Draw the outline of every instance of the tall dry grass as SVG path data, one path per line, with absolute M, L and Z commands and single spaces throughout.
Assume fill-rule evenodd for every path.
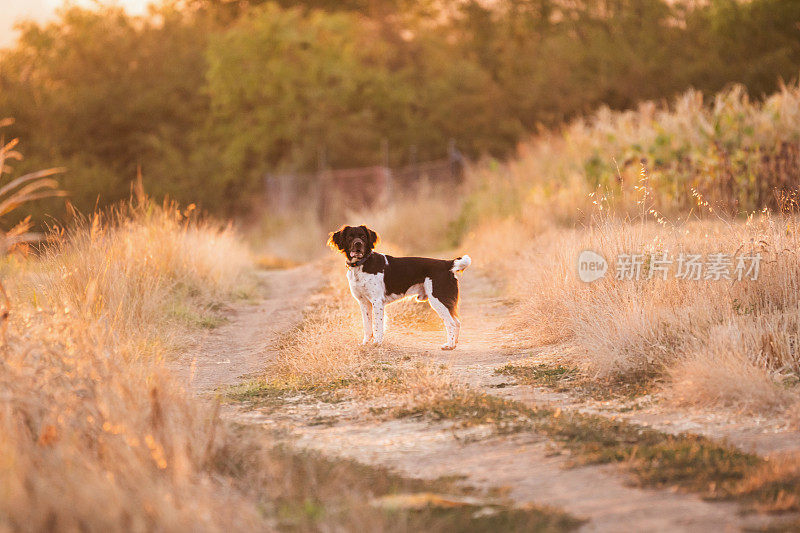
M 243 531 L 264 530 L 403 531 L 420 529 L 448 530 L 450 522 L 428 514 L 400 510 L 390 515 L 371 504 L 375 496 L 402 490 L 430 490 L 429 485 L 350 462 L 333 460 L 278 447 L 260 430 L 239 428 L 220 419 L 216 402 L 193 396 L 174 380 L 163 362 L 196 332 L 198 323 L 186 315 L 213 315 L 217 304 L 236 298 L 251 267 L 250 255 L 232 229 L 196 219 L 194 213 L 141 200 L 105 216 L 98 216 L 56 234 L 37 257 L 7 257 L 1 268 L 11 296 L 11 320 L 0 359 L 0 530 L 163 531 Z M 357 375 L 362 361 L 341 356 L 354 339 L 341 337 L 341 344 L 325 344 L 333 328 L 315 322 L 307 324 L 308 334 L 294 338 L 309 342 L 286 353 L 307 354 L 304 379 L 320 378 L 327 368 L 339 372 L 328 377 Z M 368 378 L 392 378 L 379 364 L 369 370 Z M 313 355 L 334 347 L 326 362 L 311 364 Z M 340 315 L 321 314 L 320 320 L 335 320 L 336 330 L 341 331 Z
M 472 173 L 473 187 L 462 214 L 471 220 L 466 235 L 469 249 L 482 254 L 515 303 L 513 323 L 533 346 L 557 345 L 558 358 L 597 378 L 663 376 L 666 396 L 678 404 L 722 405 L 749 410 L 784 408 L 797 396 L 786 387 L 800 375 L 800 298 L 800 263 L 796 260 L 800 249 L 795 192 L 800 183 L 800 164 L 794 154 L 800 144 L 800 87 L 787 87 L 763 101 L 752 101 L 737 87 L 706 101 L 696 92 L 685 93 L 670 107 L 647 103 L 630 112 L 600 111 L 591 118 L 576 121 L 558 133 L 543 133 L 520 149 L 519 158 L 505 165 L 482 165 Z M 667 279 L 615 280 L 614 261 L 620 254 L 643 253 L 648 258 L 666 251 L 672 254 L 761 253 L 761 273 L 756 281 L 676 280 L 674 268 Z M 608 259 L 610 272 L 601 280 L 587 285 L 577 277 L 577 254 L 589 248 Z
M 516 296 L 514 320 L 534 345 L 560 344 L 562 357 L 592 376 L 666 374 L 673 380 L 672 397 L 680 403 L 779 406 L 789 400 L 779 381 L 800 371 L 800 353 L 796 352 L 800 311 L 800 269 L 796 256 L 799 245 L 796 218 L 765 214 L 744 222 L 698 221 L 666 226 L 655 223 L 626 223 L 609 219 L 581 230 L 553 230 L 532 241 L 511 265 L 510 284 Z M 657 276 L 648 280 L 646 267 L 640 280 L 617 280 L 614 261 L 620 254 L 643 253 L 649 257 L 666 252 L 674 258 L 681 252 L 706 255 L 714 253 L 742 254 L 757 253 L 763 255 L 758 280 L 677 280 L 674 265 L 666 280 Z M 608 259 L 610 271 L 603 279 L 588 284 L 578 280 L 577 255 L 588 248 Z
M 354 380 L 377 360 L 376 353 L 370 346 L 360 346 L 359 342 L 362 337 L 361 319 L 357 304 L 349 293 L 349 289 L 343 278 L 344 267 L 330 260 L 324 263 L 324 274 L 328 281 L 322 293 L 318 294 L 304 311 L 304 319 L 299 328 L 287 333 L 281 341 L 278 358 L 267 371 L 267 376 L 287 387 L 309 388 Z
M 182 211 L 173 205 L 157 206 L 145 198 L 136 205 L 126 204 L 106 214 L 97 214 L 69 229 L 64 229 L 58 237 L 43 247 L 36 263 L 29 266 L 25 282 L 18 284 L 21 298 L 33 299 L 41 306 L 67 309 L 88 321 L 103 323 L 120 338 L 152 343 L 162 348 L 180 340 L 177 336 L 188 319 L 214 313 L 211 309 L 245 287 L 243 273 L 250 264 L 249 252 L 230 228 L 198 220 L 192 206 Z
M 0 421 L 0 471 L 3 481 L 0 502 L 0 527 L 16 530 L 222 530 L 264 527 L 253 502 L 234 489 L 234 479 L 224 474 L 230 459 L 231 434 L 204 402 L 193 399 L 174 382 L 159 362 L 190 332 L 185 323 L 172 317 L 170 307 L 177 296 L 189 298 L 199 313 L 219 298 L 230 298 L 249 263 L 247 253 L 230 229 L 191 220 L 188 213 L 142 201 L 107 218 L 99 217 L 54 236 L 37 257 L 9 258 L 3 266 L 4 280 L 8 282 L 12 316 L 0 359 L 0 388 L 3 399 Z
M 0 217 L 16 216 L 21 208 L 42 199 L 66 196 L 66 192 L 61 190 L 57 181 L 53 176 L 62 172 L 63 168 L 52 168 L 31 172 L 14 178 L 0 185 Z M 22 217 L 12 228 L 3 228 L 3 233 L 0 239 L 0 253 L 4 254 L 16 246 L 38 241 L 40 235 L 30 231 L 33 227 L 30 216 Z M 15 138 L 7 142 L 2 130 L 15 122 L 10 118 L 1 118 L 0 123 L 0 178 L 12 173 L 13 169 L 9 162 L 22 160 L 22 155 L 17 149 L 20 140 Z

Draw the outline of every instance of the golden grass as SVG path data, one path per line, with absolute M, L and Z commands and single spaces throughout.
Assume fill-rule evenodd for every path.
M 469 193 L 462 211 L 467 250 L 482 257 L 490 275 L 503 282 L 515 307 L 509 323 L 530 346 L 554 345 L 558 363 L 579 367 L 586 376 L 602 378 L 661 374 L 668 381 L 665 397 L 680 405 L 723 405 L 751 411 L 780 409 L 793 401 L 783 382 L 800 374 L 800 296 L 799 242 L 794 147 L 800 135 L 796 119 L 800 114 L 800 86 L 792 85 L 761 101 L 751 101 L 739 87 L 719 94 L 706 104 L 699 93 L 689 91 L 669 106 L 644 103 L 630 112 L 603 110 L 565 126 L 560 132 L 542 133 L 520 147 L 518 158 L 506 164 L 486 163 L 472 170 Z M 663 252 L 703 254 L 762 254 L 761 271 L 757 281 L 687 281 L 674 279 L 674 267 L 667 280 L 616 281 L 614 259 L 622 253 L 644 253 L 648 258 Z M 586 249 L 602 254 L 610 262 L 607 277 L 589 285 L 578 280 L 577 255 Z
M 543 134 L 521 148 L 518 159 L 505 165 L 483 165 L 472 172 L 472 190 L 461 216 L 472 216 L 467 238 L 469 251 L 484 255 L 491 274 L 504 281 L 515 304 L 511 323 L 532 346 L 559 345 L 559 362 L 577 366 L 588 376 L 665 374 L 670 384 L 666 395 L 678 404 L 723 405 L 749 410 L 778 409 L 792 401 L 781 381 L 800 372 L 800 355 L 797 351 L 800 303 L 798 220 L 791 210 L 797 203 L 789 193 L 780 204 L 791 209 L 785 214 L 753 213 L 744 221 L 719 215 L 733 206 L 776 205 L 775 196 L 768 197 L 744 183 L 763 170 L 751 156 L 757 152 L 765 162 L 784 153 L 769 154 L 759 148 L 796 140 L 800 134 L 793 119 L 800 108 L 800 88 L 792 86 L 762 102 L 751 102 L 738 88 L 721 94 L 707 107 L 696 92 L 681 96 L 670 109 L 644 104 L 636 111 L 614 113 L 603 109 L 590 119 L 576 121 L 558 134 Z M 614 259 L 621 253 L 645 253 L 648 257 L 661 253 L 759 253 L 763 256 L 759 280 L 742 282 L 701 281 L 667 280 L 616 281 Z M 587 285 L 577 279 L 577 255 L 588 248 L 608 258 L 610 272 L 601 280 Z M 741 162 L 728 166 L 727 186 L 715 178 L 729 157 L 741 157 Z M 782 173 L 784 189 L 791 184 Z
M 218 298 L 231 298 L 248 266 L 248 255 L 230 230 L 191 221 L 170 206 L 160 208 L 145 201 L 119 212 L 104 223 L 100 216 L 59 236 L 36 257 L 7 263 L 4 270 L 11 292 L 11 321 L 3 351 L 0 378 L 4 406 L 0 413 L 0 474 L 4 480 L 0 505 L 0 524 L 10 529 L 49 530 L 252 529 L 263 522 L 253 506 L 220 471 L 230 437 L 213 410 L 175 385 L 159 361 L 189 333 L 185 324 L 170 318 L 170 302 L 177 296 L 189 298 L 200 313 Z
M 671 376 L 672 388 L 668 395 L 680 404 L 722 404 L 750 408 L 779 408 L 789 400 L 780 382 L 782 377 L 800 370 L 800 356 L 795 352 L 800 304 L 800 267 L 795 257 L 799 247 L 796 217 L 764 214 L 744 222 L 692 221 L 673 225 L 653 222 L 623 222 L 607 218 L 582 230 L 550 230 L 510 256 L 504 256 L 506 275 L 516 303 L 511 321 L 531 345 L 559 344 L 559 361 L 580 367 L 587 375 L 601 377 L 658 372 Z M 646 279 L 646 270 L 638 281 L 616 279 L 614 259 L 621 253 L 668 253 L 760 253 L 763 257 L 757 281 L 676 280 L 673 269 L 667 279 Z M 588 248 L 608 258 L 610 269 L 605 278 L 589 284 L 579 281 L 576 270 L 578 254 Z
M 42 199 L 67 196 L 66 192 L 59 189 L 59 184 L 52 176 L 63 172 L 64 168 L 53 168 L 32 172 L 12 179 L 0 186 L 0 217 L 5 217 L 25 206 Z M 38 241 L 41 235 L 29 232 L 33 226 L 29 215 L 20 221 L 12 228 L 4 228 L 2 238 L 0 242 L 0 252 L 5 254 L 16 246 Z M 9 162 L 22 160 L 22 154 L 16 150 L 20 140 L 16 139 L 6 142 L 2 129 L 15 123 L 12 118 L 0 118 L 0 178 L 4 178 L 4 174 L 13 172 Z
M 179 303 L 185 312 L 213 316 L 218 303 L 237 298 L 251 268 L 249 254 L 231 229 L 200 221 L 172 206 L 159 207 L 144 201 L 58 235 L 35 258 L 9 259 L 2 265 L 11 289 L 12 318 L 0 360 L 0 477 L 0 530 L 171 531 L 335 530 L 400 531 L 425 529 L 448 531 L 472 524 L 472 507 L 443 514 L 436 509 L 386 511 L 373 504 L 374 498 L 404 491 L 456 490 L 453 484 L 405 479 L 384 470 L 275 447 L 259 428 L 241 428 L 222 422 L 215 403 L 192 395 L 172 379 L 163 362 L 193 333 L 197 323 L 173 312 Z M 495 530 L 494 522 L 513 523 L 516 530 L 549 526 L 561 530 L 579 523 L 556 511 L 539 509 L 524 512 L 503 508 L 495 518 L 481 522 L 487 530 Z M 292 337 L 287 337 L 284 354 L 301 354 L 301 349 L 329 348 L 311 333 L 309 344 L 292 347 Z M 336 368 L 336 361 L 318 362 L 301 380 L 321 379 L 324 368 Z M 333 351 L 345 364 L 341 375 L 357 374 L 361 364 Z M 338 349 L 357 344 L 355 338 L 342 338 Z M 320 320 L 339 320 L 344 314 L 322 314 Z M 305 322 L 310 332 L 322 324 Z
M 213 402 L 195 397 L 173 380 L 163 362 L 193 334 L 196 323 L 173 311 L 179 303 L 186 313 L 213 316 L 217 304 L 237 298 L 251 267 L 249 254 L 231 229 L 196 220 L 189 213 L 143 201 L 60 234 L 34 258 L 9 258 L 2 267 L 11 288 L 12 318 L 0 360 L 0 393 L 4 401 L 0 414 L 0 530 L 172 531 L 237 531 L 270 530 L 277 526 L 307 530 L 403 530 L 402 523 L 437 525 L 424 513 L 400 510 L 392 516 L 402 522 L 398 526 L 370 502 L 372 497 L 413 486 L 429 490 L 433 485 L 393 477 L 391 483 L 382 483 L 388 474 L 354 464 L 327 460 L 277 448 L 260 431 L 241 430 L 222 421 Z M 346 347 L 359 346 L 355 337 L 340 337 L 341 344 L 315 365 L 308 365 L 300 383 L 323 378 L 325 370 L 339 369 L 339 376 L 357 376 L 361 367 L 390 382 L 393 373 L 348 357 Z M 308 344 L 292 347 L 292 337 L 287 338 L 284 355 L 329 351 L 330 330 L 310 333 L 323 323 L 306 323 Z M 354 310 L 348 305 L 346 314 L 323 313 L 320 318 L 337 321 Z
M 793 402 L 793 395 L 778 383 L 772 373 L 748 359 L 741 349 L 731 345 L 730 351 L 722 351 L 722 346 L 713 343 L 707 347 L 687 355 L 669 369 L 670 386 L 667 390 L 667 398 L 676 405 L 711 407 L 722 406 L 748 412 L 779 411 Z
M 279 381 L 290 387 L 306 388 L 355 379 L 377 359 L 379 350 L 369 346 L 361 346 L 362 330 L 361 319 L 357 304 L 350 295 L 348 287 L 342 276 L 342 267 L 329 260 L 325 265 L 325 276 L 330 280 L 324 291 L 316 297 L 304 311 L 304 320 L 298 328 L 286 334 L 282 340 L 278 356 L 266 373 L 268 379 Z
M 107 216 L 97 215 L 74 229 L 66 230 L 54 241 L 44 247 L 38 261 L 28 267 L 29 273 L 22 282 L 16 283 L 19 298 L 25 303 L 52 309 L 64 309 L 83 320 L 104 324 L 121 339 L 133 339 L 167 346 L 177 341 L 180 330 L 174 306 L 189 303 L 191 313 L 208 313 L 210 308 L 243 287 L 242 271 L 250 264 L 249 252 L 240 243 L 230 229 L 192 220 L 192 210 L 181 212 L 173 206 L 157 207 L 145 202 L 136 207 L 124 207 Z
M 427 302 L 420 302 L 413 298 L 407 298 L 386 307 L 387 329 L 393 329 L 397 327 L 409 327 L 417 330 L 438 331 L 442 329 L 442 321 Z
M 348 213 L 347 219 L 353 224 L 364 224 L 376 230 L 382 236 L 384 248 L 388 245 L 398 253 L 415 256 L 433 253 L 450 247 L 454 244 L 451 233 L 451 227 L 457 219 L 463 193 L 454 185 L 450 184 L 438 186 L 424 180 L 411 191 L 395 190 L 390 201 L 385 205 L 369 210 L 359 210 Z

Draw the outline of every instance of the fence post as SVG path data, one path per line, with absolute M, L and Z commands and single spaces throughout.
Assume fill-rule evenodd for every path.
M 448 146 L 447 150 L 448 154 L 448 158 L 450 165 L 450 175 L 452 182 L 459 183 L 462 181 L 464 169 L 464 159 L 461 153 L 456 149 L 456 143 L 454 138 L 450 138 L 448 142 Z
M 327 153 L 326 146 L 323 144 L 318 147 L 318 159 L 317 164 L 318 172 L 322 172 L 326 169 L 327 165 Z
M 318 199 L 317 206 L 318 219 L 321 221 L 325 221 L 328 213 L 327 205 L 328 197 L 327 199 L 326 174 L 327 160 L 326 147 L 323 143 L 318 149 L 317 160 L 317 172 L 315 178 L 315 184 Z
M 393 195 L 393 178 L 390 164 L 389 143 L 387 138 L 383 138 L 381 142 L 382 164 L 384 169 L 385 181 L 385 200 L 388 204 L 391 200 Z
M 409 166 L 412 172 L 412 177 L 415 182 L 419 180 L 419 171 L 417 161 L 417 144 L 412 144 L 409 148 Z

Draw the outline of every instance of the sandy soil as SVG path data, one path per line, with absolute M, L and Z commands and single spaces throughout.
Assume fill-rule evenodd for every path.
M 279 335 L 298 325 L 302 318 L 302 311 L 312 295 L 322 282 L 315 265 L 311 264 L 287 270 L 259 271 L 257 275 L 263 297 L 256 302 L 238 304 L 229 312 L 227 324 L 210 331 L 196 341 L 195 346 L 171 363 L 171 367 L 186 386 L 202 394 L 207 394 L 222 386 L 237 384 L 250 375 L 263 372 L 267 362 L 273 357 Z
M 545 438 L 532 433 L 498 437 L 486 428 L 458 429 L 449 424 L 410 419 L 386 420 L 370 414 L 368 402 L 351 400 L 330 404 L 299 397 L 288 399 L 283 406 L 258 410 L 235 405 L 225 413 L 240 422 L 261 425 L 291 445 L 314 449 L 329 455 L 353 458 L 366 463 L 386 465 L 413 477 L 460 476 L 468 486 L 498 492 L 515 503 L 549 504 L 588 520 L 583 531 L 737 531 L 765 524 L 766 517 L 740 514 L 734 504 L 706 502 L 691 494 L 635 487 L 619 466 L 566 467 L 570 457 Z M 449 366 L 455 378 L 498 394 L 532 403 L 545 403 L 606 414 L 624 415 L 634 421 L 669 430 L 689 429 L 716 437 L 725 436 L 737 444 L 765 451 L 797 447 L 796 436 L 771 426 L 767 434 L 743 421 L 705 419 L 688 426 L 697 414 L 660 412 L 656 409 L 622 413 L 610 405 L 588 402 L 544 389 L 515 385 L 510 377 L 494 374 L 498 367 L 521 358 L 512 332 L 502 328 L 507 309 L 489 280 L 474 269 L 466 272 L 462 285 L 462 333 L 458 349 L 449 353 L 438 350 L 445 333 L 397 328 L 388 330 L 385 341 L 388 349 L 408 349 Z M 235 384 L 248 375 L 262 370 L 275 353 L 276 336 L 300 322 L 303 308 L 323 281 L 314 265 L 262 274 L 268 296 L 257 304 L 237 307 L 229 323 L 199 341 L 197 348 L 175 363 L 176 372 L 195 390 L 205 394 L 222 385 Z

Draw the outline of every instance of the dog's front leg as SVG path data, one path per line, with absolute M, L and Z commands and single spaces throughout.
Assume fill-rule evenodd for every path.
M 363 301 L 359 300 L 362 316 L 364 334 L 362 344 L 367 344 L 372 341 L 373 337 L 372 325 L 373 317 L 373 307 L 371 302 L 367 300 Z
M 383 339 L 384 329 L 384 301 L 373 301 L 372 304 L 373 318 L 372 323 L 373 339 L 375 344 L 381 344 Z

